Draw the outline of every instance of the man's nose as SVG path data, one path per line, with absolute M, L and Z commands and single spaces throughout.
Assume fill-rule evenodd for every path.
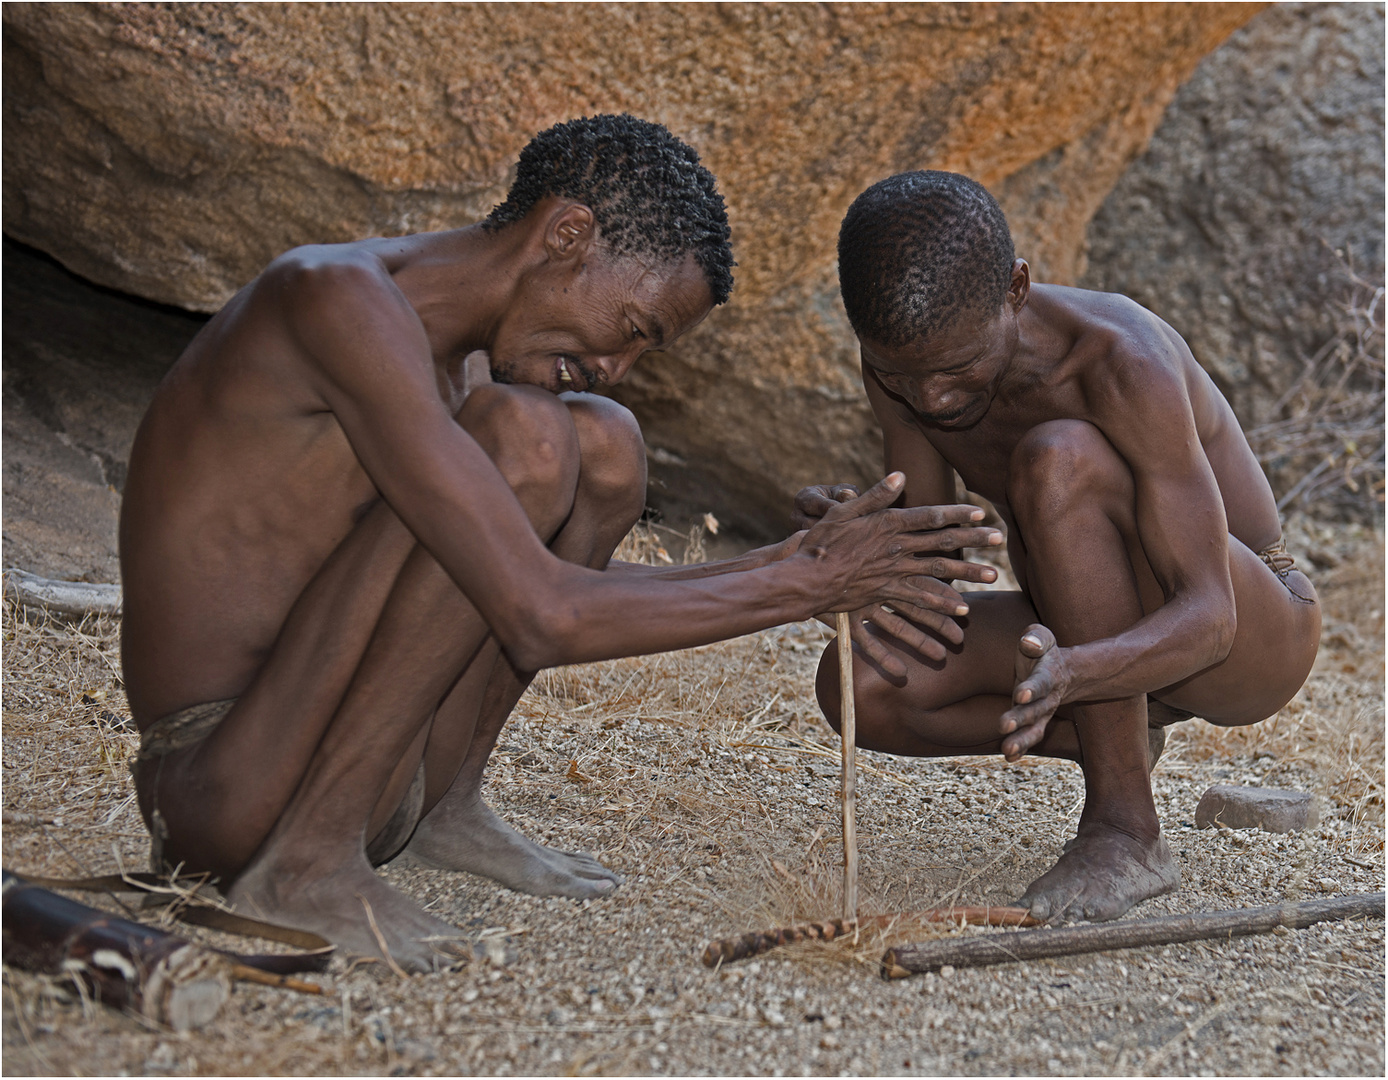
M 922 384 L 917 389 L 918 397 L 925 411 L 933 413 L 948 413 L 958 406 L 964 403 L 967 395 L 956 389 L 943 389 Z
M 619 382 L 628 372 L 634 364 L 640 353 L 634 351 L 626 354 L 604 356 L 597 359 L 594 364 L 602 374 L 604 384 L 610 385 Z

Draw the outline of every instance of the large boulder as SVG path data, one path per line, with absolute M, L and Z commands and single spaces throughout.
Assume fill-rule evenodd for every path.
M 1336 503 L 1382 514 L 1373 499 L 1373 478 L 1382 479 L 1382 304 L 1377 301 L 1377 333 L 1361 338 L 1345 305 L 1358 302 L 1362 329 L 1384 275 L 1384 8 L 1380 3 L 1278 4 L 1258 15 L 1201 63 L 1178 93 L 1146 151 L 1123 176 L 1089 225 L 1089 267 L 1081 284 L 1128 294 L 1161 315 L 1180 332 L 1229 398 L 1246 429 L 1281 422 L 1265 441 L 1255 436 L 1279 492 L 1292 496 L 1311 470 L 1322 469 L 1322 478 L 1302 491 L 1322 493 L 1321 511 Z M 1360 367 L 1349 379 L 1357 400 L 1343 400 L 1329 422 L 1296 424 L 1296 414 L 1334 403 L 1328 390 L 1345 373 L 1346 363 Z M 1319 391 L 1290 393 L 1316 356 L 1326 357 Z M 1353 473 L 1361 482 L 1325 486 Z M 1343 357 L 1324 349 L 1339 344 L 1349 347 Z M 1353 289 L 1351 272 L 1367 284 Z
M 646 360 L 618 393 L 643 419 L 652 449 L 652 500 L 687 509 L 711 509 L 748 534 L 783 528 L 788 497 L 802 484 L 831 478 L 869 480 L 880 470 L 878 442 L 858 384 L 852 337 L 837 296 L 833 256 L 838 223 L 851 198 L 876 178 L 921 166 L 966 171 L 997 191 L 1040 278 L 1073 282 L 1084 269 L 1084 225 L 1127 165 L 1141 151 L 1175 90 L 1203 56 L 1258 10 L 1258 4 L 618 5 L 6 5 L 4 9 L 4 230 L 95 282 L 196 311 L 213 311 L 275 255 L 295 244 L 452 227 L 475 220 L 503 195 L 515 156 L 534 131 L 574 115 L 623 110 L 661 121 L 698 148 L 726 191 L 740 265 L 734 301 L 666 355 Z

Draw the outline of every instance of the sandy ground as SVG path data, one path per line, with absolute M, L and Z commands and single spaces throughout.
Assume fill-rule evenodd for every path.
M 838 744 L 813 705 L 811 677 L 828 632 L 809 622 L 690 652 L 558 670 L 542 675 L 504 733 L 489 773 L 488 798 L 513 823 L 562 848 L 592 850 L 627 877 L 615 897 L 583 903 L 518 895 L 467 875 L 388 867 L 386 878 L 475 934 L 511 938 L 516 962 L 401 980 L 378 965 L 333 963 L 320 998 L 242 984 L 211 1025 L 181 1037 L 81 1000 L 59 979 L 4 969 L 4 1074 L 1051 1074 L 1384 1075 L 1384 923 L 1345 922 L 1245 939 L 1126 951 L 883 981 L 877 965 L 885 943 L 923 933 L 787 949 L 710 973 L 697 958 L 710 938 L 838 913 Z M 1275 720 L 1231 733 L 1195 721 L 1176 728 L 1154 778 L 1157 801 L 1183 875 L 1180 890 L 1136 908 L 1134 916 L 1240 907 L 1383 888 L 1383 549 L 1380 535 L 1301 522 L 1288 529 L 1292 551 L 1316 563 L 1326 614 L 1322 654 L 1309 685 Z M 118 726 L 126 710 L 115 672 L 117 627 L 46 623 L 7 609 L 4 616 L 4 866 L 60 876 L 144 868 L 148 850 L 127 770 L 137 740 Z M 1060 762 L 983 758 L 919 761 L 860 752 L 861 910 L 900 912 L 940 902 L 1008 902 L 1054 860 L 1077 818 L 1082 792 L 1079 769 Z M 1198 796 L 1215 782 L 1301 788 L 1319 798 L 1322 821 L 1311 831 L 1284 835 L 1193 828 Z M 188 929 L 187 935 L 249 951 L 258 945 Z

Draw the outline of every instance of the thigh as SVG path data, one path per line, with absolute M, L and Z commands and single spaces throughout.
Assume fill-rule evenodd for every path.
M 1231 726 L 1255 723 L 1271 716 L 1286 704 L 1302 686 L 1314 662 L 1319 643 L 1321 616 L 1315 592 L 1306 576 L 1293 569 L 1285 583 L 1257 555 L 1231 535 L 1229 542 L 1231 576 L 1235 593 L 1237 625 L 1233 646 L 1224 660 L 1180 682 L 1152 693 L 1158 700 L 1218 724 Z
M 962 645 L 946 644 L 947 653 L 943 660 L 932 660 L 879 631 L 873 631 L 902 661 L 908 671 L 904 679 L 892 678 L 860 653 L 855 658 L 855 678 L 859 694 L 887 694 L 918 708 L 938 708 L 979 695 L 1011 694 L 1014 683 L 1014 661 L 1018 643 L 1027 626 L 1038 620 L 1033 607 L 1022 593 L 1015 591 L 975 591 L 964 594 L 971 613 L 958 621 L 965 633 Z
M 1031 606 L 1019 592 L 969 592 L 970 614 L 963 620 L 964 640 L 960 646 L 948 645 L 945 659 L 933 660 L 884 635 L 878 636 L 900 658 L 906 671 L 905 677 L 892 677 L 861 654 L 856 655 L 854 677 L 859 743 L 866 748 L 915 757 L 995 752 L 1001 737 L 997 724 L 1011 697 L 1016 646 L 1026 627 L 1037 620 Z M 837 727 L 840 695 L 836 644 L 830 645 L 821 664 L 817 688 L 819 700 L 830 723 Z
M 400 571 L 417 543 L 386 503 L 380 501 L 362 519 L 322 565 L 292 607 L 264 662 L 219 726 L 198 746 L 140 762 L 135 771 L 141 807 L 148 822 L 156 800 L 177 849 L 213 854 L 255 848 L 272 827 L 296 789 L 356 671 Z

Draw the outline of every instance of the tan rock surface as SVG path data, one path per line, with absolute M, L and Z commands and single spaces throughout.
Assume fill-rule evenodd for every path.
M 1283 429 L 1274 442 L 1253 437 L 1279 497 L 1295 493 L 1297 483 L 1329 457 L 1334 463 L 1326 478 L 1299 497 L 1299 505 L 1367 520 L 1382 516 L 1383 317 L 1372 291 L 1384 281 L 1384 7 L 1373 3 L 1287 3 L 1264 10 L 1205 60 L 1181 88 L 1146 150 L 1115 186 L 1089 225 L 1090 265 L 1080 284 L 1132 296 L 1174 325 L 1229 399 L 1246 430 L 1293 419 L 1320 402 L 1292 389 L 1316 356 L 1357 321 L 1354 349 L 1371 361 L 1344 385 L 1363 402 L 1341 410 L 1314 440 Z M 1336 386 L 1345 369 L 1335 354 L 1319 385 Z M 1365 286 L 1351 289 L 1345 266 L 1359 274 Z M 1337 475 L 1351 479 L 1337 490 L 1324 487 Z M 1364 333 L 1376 307 L 1378 334 Z M 1343 310 L 1351 301 L 1361 310 L 1357 320 Z
M 1083 271 L 1084 226 L 1129 161 L 1141 151 L 1172 93 L 1199 60 L 1260 5 L 920 5 L 338 6 L 7 5 L 5 9 L 4 229 L 96 282 L 196 310 L 214 310 L 276 254 L 299 243 L 449 227 L 475 220 L 502 196 L 515 155 L 534 131 L 575 114 L 625 110 L 661 121 L 698 148 L 726 191 L 740 263 L 735 301 L 669 354 L 643 364 L 620 395 L 641 415 L 653 447 L 655 498 L 700 509 L 714 507 L 731 524 L 760 531 L 783 523 L 785 499 L 802 483 L 834 477 L 868 479 L 880 465 L 834 280 L 833 246 L 842 211 L 862 187 L 890 172 L 921 167 L 957 168 L 997 188 L 1040 278 L 1071 282 Z

